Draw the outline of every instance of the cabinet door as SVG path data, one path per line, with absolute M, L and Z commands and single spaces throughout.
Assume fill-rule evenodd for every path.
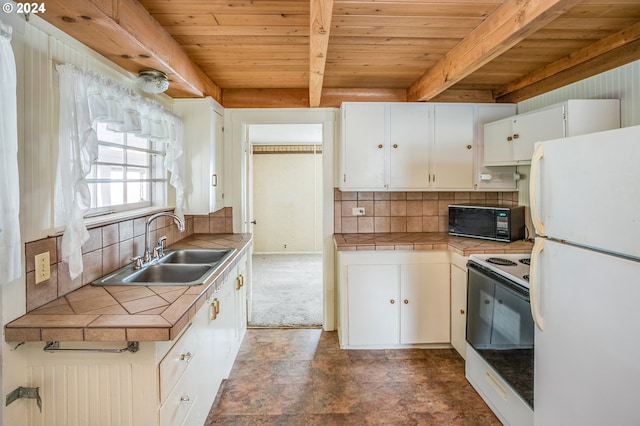
M 221 177 L 216 169 L 216 122 L 215 117 L 216 115 L 211 99 L 174 99 L 174 111 L 183 118 L 183 122 L 185 145 L 184 149 L 185 161 L 185 177 L 186 185 L 192 189 L 185 192 L 186 209 L 184 213 L 191 214 L 205 215 L 215 210 L 216 206 L 217 188 L 214 186 L 216 179 L 220 185 Z
M 429 133 L 429 106 L 425 104 L 415 104 L 411 103 L 397 104 L 389 105 L 389 188 L 394 189 L 402 189 L 406 190 L 417 189 L 426 189 L 429 185 L 429 154 L 428 149 Z
M 349 189 L 386 189 L 385 170 L 385 152 L 388 148 L 385 144 L 385 104 L 381 103 L 363 104 L 345 104 L 343 114 L 343 177 L 342 188 Z
M 451 265 L 451 344 L 464 359 L 466 355 L 466 340 L 465 338 L 466 324 L 467 275 L 466 271 L 454 265 Z
M 401 299 L 402 304 L 400 320 L 401 326 L 401 336 L 400 343 L 404 344 L 425 343 L 450 343 L 450 301 L 449 264 L 408 264 L 401 266 Z
M 512 118 L 507 118 L 494 122 L 485 124 L 484 129 L 484 165 L 490 165 L 513 164 L 513 143 Z
M 395 265 L 348 265 L 347 270 L 348 337 L 349 345 L 374 345 L 397 344 L 399 340 L 400 323 L 399 276 L 399 268 Z
M 249 285 L 249 280 L 247 266 L 247 257 L 243 256 L 240 260 L 237 267 L 237 274 L 235 290 L 236 312 L 236 333 L 237 345 L 240 345 L 242 339 L 247 325 L 247 289 Z
M 513 141 L 513 160 L 527 163 L 531 161 L 535 142 L 560 138 L 565 136 L 564 105 L 557 105 L 555 107 L 517 116 L 512 119 Z
M 224 147 L 223 116 L 215 111 L 212 111 L 213 121 L 213 132 L 214 136 L 213 149 L 213 155 L 211 161 L 211 180 L 210 211 L 213 212 L 218 210 L 224 206 L 223 202 L 224 196 L 223 180 L 224 172 Z
M 473 157 L 474 135 L 474 105 L 436 105 L 434 116 L 434 153 L 432 163 L 432 177 L 433 187 L 437 189 L 473 189 Z
M 485 162 L 484 155 L 485 148 L 484 137 L 484 128 L 485 124 L 513 116 L 516 112 L 516 108 L 515 104 L 484 104 L 477 106 L 476 137 L 476 144 L 474 147 L 474 189 L 485 190 L 516 190 L 516 181 L 513 176 L 516 171 L 516 167 L 512 166 L 505 166 L 489 168 L 484 166 Z
M 220 290 L 214 294 L 212 301 L 215 306 L 210 306 L 211 312 L 211 325 L 214 336 L 214 356 L 212 362 L 215 367 L 217 376 L 216 381 L 227 378 L 233 363 L 233 355 L 236 342 L 236 303 L 234 293 L 235 275 L 230 275 L 225 282 Z M 217 312 L 214 311 L 217 306 Z

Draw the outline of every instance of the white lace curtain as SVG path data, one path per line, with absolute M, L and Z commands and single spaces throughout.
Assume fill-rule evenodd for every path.
M 56 65 L 60 80 L 59 152 L 57 194 L 62 223 L 66 225 L 61 248 L 62 260 L 68 263 L 71 279 L 80 275 L 83 269 L 81 247 L 90 237 L 82 217 L 90 207 L 91 198 L 86 178 L 98 155 L 98 142 L 94 129 L 95 122 L 106 122 L 111 130 L 133 133 L 151 139 L 166 142 L 165 166 L 171 174 L 170 183 L 176 190 L 176 214 L 183 219 L 184 189 L 182 174 L 183 146 L 182 120 L 157 103 L 144 98 L 125 87 L 90 70 L 79 68 L 69 64 Z
M 19 215 L 20 192 L 17 156 L 18 145 L 17 138 L 17 108 L 16 85 L 16 65 L 11 44 L 12 28 L 0 22 L 0 284 L 10 283 L 22 274 L 21 259 L 21 245 Z

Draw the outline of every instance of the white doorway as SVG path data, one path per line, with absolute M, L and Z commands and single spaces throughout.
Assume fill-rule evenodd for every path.
M 273 108 L 269 109 L 225 109 L 225 154 L 226 162 L 232 169 L 225 193 L 234 198 L 226 200 L 233 206 L 233 232 L 246 232 L 253 233 L 253 213 L 250 205 L 253 199 L 252 188 L 252 166 L 253 156 L 248 135 L 250 126 L 257 124 L 318 124 L 322 126 L 323 153 L 322 157 L 323 167 L 322 177 L 323 181 L 322 190 L 322 236 L 323 326 L 324 330 L 331 331 L 335 329 L 335 290 L 334 267 L 334 244 L 333 240 L 334 224 L 334 183 L 335 179 L 334 160 L 334 150 L 337 110 L 332 108 L 302 108 L 298 109 L 288 108 Z
M 249 326 L 258 327 L 305 327 L 322 325 L 323 286 L 322 273 L 322 235 L 323 195 L 322 124 L 250 124 L 247 129 L 247 135 L 251 157 L 249 163 L 251 171 L 248 176 L 252 197 L 249 201 L 253 227 L 252 291 Z

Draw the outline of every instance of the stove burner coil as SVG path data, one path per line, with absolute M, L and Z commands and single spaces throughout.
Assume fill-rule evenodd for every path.
M 507 266 L 513 266 L 517 265 L 516 263 L 504 258 L 492 257 L 485 260 L 489 263 L 490 263 L 498 265 Z
M 530 258 L 522 258 L 524 259 L 520 259 L 519 262 L 525 265 L 530 265 Z
M 529 274 L 524 274 L 522 278 L 526 281 L 528 282 L 529 280 Z

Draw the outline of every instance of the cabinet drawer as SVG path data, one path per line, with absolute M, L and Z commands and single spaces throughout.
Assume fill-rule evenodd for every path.
M 467 347 L 465 371 L 468 380 L 479 394 L 500 420 L 504 424 L 508 425 L 529 426 L 533 426 L 533 411 L 513 389 L 468 345 Z
M 197 412 L 192 412 L 198 401 L 198 379 L 197 381 L 198 368 L 192 367 L 186 370 L 166 399 L 160 408 L 160 426 L 177 426 L 184 425 L 187 418 L 193 418 L 197 417 Z
M 164 402 L 167 397 L 190 363 L 196 354 L 197 346 L 196 335 L 190 327 L 180 338 L 160 363 L 160 383 L 161 397 L 160 401 Z

